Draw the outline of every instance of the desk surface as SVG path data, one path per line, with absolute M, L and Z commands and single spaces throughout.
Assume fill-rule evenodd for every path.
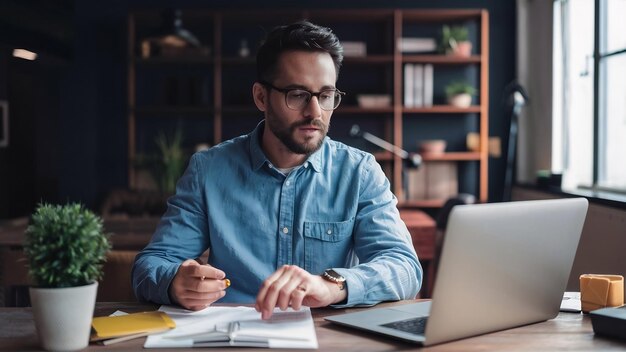
M 429 351 L 470 351 L 503 350 L 529 351 L 546 350 L 588 351 L 593 350 L 626 350 L 626 342 L 617 341 L 594 336 L 589 317 L 581 314 L 571 313 L 560 313 L 557 318 L 548 321 L 448 343 L 430 347 L 423 349 Z M 414 349 L 418 346 L 388 338 L 335 325 L 325 321 L 323 317 L 367 308 L 333 309 L 332 308 L 313 309 L 313 313 L 320 351 L 382 351 Z M 38 350 L 38 340 L 30 308 L 0 308 L 0 350 Z M 107 315 L 118 309 L 129 312 L 156 309 L 157 306 L 134 303 L 97 303 L 96 316 Z M 130 350 L 142 349 L 145 337 L 108 346 L 90 345 L 87 351 Z M 387 303 L 380 305 L 403 304 L 410 301 Z M 229 349 L 230 350 L 253 351 L 253 349 Z M 171 351 L 180 351 L 183 349 L 174 349 Z

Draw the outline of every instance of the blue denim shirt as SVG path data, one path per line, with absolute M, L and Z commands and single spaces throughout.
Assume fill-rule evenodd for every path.
M 347 279 L 347 300 L 340 306 L 367 305 L 382 301 L 414 298 L 422 284 L 422 269 L 412 244 L 411 237 L 397 210 L 397 200 L 390 190 L 389 181 L 372 155 L 327 138 L 320 149 L 311 155 L 304 164 L 285 175 L 275 168 L 262 151 L 260 143 L 264 123 L 260 123 L 252 133 L 222 143 L 208 150 L 193 155 L 186 171 L 177 184 L 176 194 L 168 200 L 168 207 L 150 242 L 136 258 L 132 273 L 133 286 L 138 299 L 171 305 L 168 288 L 182 260 L 198 257 L 209 247 L 209 264 L 224 271 L 232 284 L 219 302 L 253 303 L 263 280 L 284 264 L 296 265 L 313 274 L 321 274 L 326 268 L 333 268 Z

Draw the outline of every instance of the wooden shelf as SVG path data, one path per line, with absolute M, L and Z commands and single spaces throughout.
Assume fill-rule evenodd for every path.
M 442 207 L 446 200 L 444 199 L 426 199 L 424 200 L 412 200 L 399 202 L 398 207 L 401 208 L 438 208 Z
M 131 110 L 140 115 L 155 115 L 159 114 L 170 115 L 178 115 L 182 114 L 186 115 L 211 114 L 214 112 L 214 109 L 210 107 L 198 106 L 170 106 L 164 105 L 162 106 L 146 106 L 136 107 Z
M 481 107 L 476 105 L 465 108 L 456 107 L 451 105 L 434 105 L 430 107 L 410 108 L 403 107 L 402 112 L 406 114 L 411 114 L 434 113 L 438 114 L 441 113 L 481 113 Z
M 344 56 L 341 84 L 350 95 L 334 113 L 333 117 L 342 129 L 354 123 L 361 123 L 381 138 L 406 150 L 414 150 L 413 137 L 406 135 L 408 130 L 418 130 L 427 137 L 424 131 L 434 131 L 430 125 L 423 129 L 421 124 L 435 123 L 440 116 L 447 128 L 465 129 L 440 136 L 455 146 L 470 127 L 460 126 L 464 119 L 471 120 L 473 132 L 478 132 L 481 146 L 488 144 L 489 70 L 489 17 L 487 11 L 479 9 L 322 9 L 289 8 L 277 10 L 233 9 L 182 11 L 185 22 L 203 44 L 211 47 L 210 55 L 142 58 L 138 57 L 141 35 L 147 32 L 159 16 L 158 11 L 144 10 L 130 13 L 128 20 L 128 133 L 129 187 L 134 190 L 137 178 L 133 166 L 134 156 L 139 153 L 137 139 L 146 123 L 136 124 L 137 120 L 163 116 L 206 119 L 212 123 L 211 144 L 221 143 L 225 136 L 248 132 L 249 124 L 244 116 L 260 116 L 254 104 L 245 102 L 252 88 L 247 85 L 257 77 L 245 77 L 256 64 L 254 49 L 249 57 L 238 57 L 236 47 L 240 40 L 247 39 L 252 49 L 273 26 L 305 19 L 329 27 L 344 41 L 363 41 L 367 47 L 367 56 Z M 467 57 L 438 54 L 401 53 L 397 44 L 402 37 L 436 36 L 443 24 L 469 24 L 472 28 L 470 38 L 474 46 L 474 55 Z M 164 106 L 158 97 L 167 87 L 169 77 L 176 74 L 179 67 L 182 75 L 202 70 L 210 81 L 202 85 L 204 102 L 210 102 L 212 106 Z M 435 106 L 404 108 L 404 64 L 433 64 Z M 437 155 L 422 155 L 423 160 L 429 165 L 446 167 L 439 162 L 476 162 L 479 167 L 459 168 L 460 172 L 470 172 L 477 186 L 470 190 L 460 188 L 459 192 L 474 193 L 479 202 L 486 202 L 488 191 L 488 155 L 484 149 L 479 152 L 449 152 Z M 479 89 L 477 103 L 466 109 L 443 104 L 443 87 L 452 79 L 466 77 Z M 374 154 L 392 184 L 392 190 L 399 199 L 404 199 L 404 160 L 388 152 L 382 151 Z M 358 107 L 354 98 L 358 95 L 373 92 L 390 95 L 392 106 L 369 108 Z M 443 198 L 401 202 L 401 206 L 417 208 L 435 208 L 443 205 Z M 139 100 L 147 105 L 137 106 L 137 97 L 146 86 L 155 84 Z M 180 83 L 179 92 L 183 93 L 189 88 Z M 155 126 L 163 121 L 154 118 Z M 185 71 L 188 65 L 193 71 Z
M 209 56 L 181 56 L 179 57 L 161 57 L 139 58 L 135 58 L 134 62 L 139 65 L 204 65 L 212 65 L 214 62 L 213 58 Z
M 333 116 L 337 116 L 334 114 L 376 114 L 385 113 L 389 114 L 395 112 L 393 107 L 369 108 L 363 108 L 358 106 L 350 105 L 340 105 L 334 113 Z
M 373 153 L 374 156 L 377 161 L 388 162 L 390 162 L 394 160 L 394 157 L 392 153 L 390 152 L 384 151 L 379 152 Z
M 424 153 L 420 154 L 423 161 L 481 161 L 481 154 L 478 152 L 446 152 L 440 154 Z
M 449 55 L 415 55 L 403 54 L 402 58 L 402 62 L 407 63 L 417 63 L 449 65 L 456 65 L 477 64 L 481 63 L 481 56 L 475 55 L 468 57 L 464 57 Z
M 349 64 L 389 64 L 394 62 L 394 55 L 369 55 L 364 57 L 348 56 L 344 57 L 344 63 Z

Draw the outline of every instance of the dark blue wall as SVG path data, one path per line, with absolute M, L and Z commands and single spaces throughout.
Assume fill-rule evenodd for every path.
M 75 5 L 75 52 L 60 92 L 60 145 L 59 199 L 81 201 L 94 208 L 111 189 L 125 188 L 127 184 L 127 108 L 126 58 L 127 42 L 126 23 L 128 10 L 139 8 L 177 7 L 182 8 L 241 8 L 252 9 L 260 6 L 258 1 L 224 1 L 113 1 L 97 2 L 77 1 Z M 490 135 L 505 137 L 508 132 L 508 118 L 500 103 L 502 90 L 515 76 L 515 1 L 462 1 L 442 0 L 435 1 L 319 1 L 306 3 L 290 1 L 262 1 L 263 8 L 295 8 L 317 6 L 323 8 L 484 8 L 490 12 L 490 107 Z M 489 197 L 491 201 L 498 201 L 502 194 L 504 159 L 489 159 Z

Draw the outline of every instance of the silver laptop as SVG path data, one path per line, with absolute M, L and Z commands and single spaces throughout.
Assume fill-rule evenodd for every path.
M 408 304 L 385 308 L 373 308 L 354 313 L 333 316 L 324 318 L 335 323 L 374 332 L 425 345 L 430 345 L 552 319 L 558 314 L 577 248 L 588 206 L 585 198 L 564 199 L 469 205 L 460 205 L 453 208 L 449 218 L 432 301 Z

